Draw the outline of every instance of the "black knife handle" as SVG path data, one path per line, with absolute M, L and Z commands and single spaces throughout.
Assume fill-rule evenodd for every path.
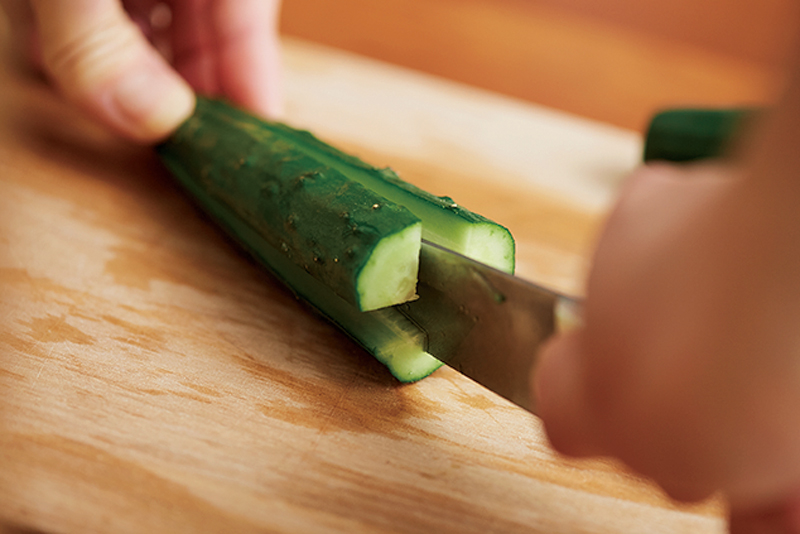
M 656 114 L 651 120 L 646 134 L 643 158 L 645 162 L 660 160 L 676 162 L 687 162 L 724 156 L 759 111 L 754 108 L 733 108 L 731 109 L 671 109 Z

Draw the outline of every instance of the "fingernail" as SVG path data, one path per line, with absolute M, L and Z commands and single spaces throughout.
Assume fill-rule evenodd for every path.
M 148 68 L 139 68 L 128 71 L 119 79 L 113 91 L 113 101 L 123 121 L 123 128 L 136 138 L 143 141 L 155 141 L 167 136 L 185 120 L 192 113 L 195 103 L 195 96 L 188 84 L 178 75 L 159 66 Z

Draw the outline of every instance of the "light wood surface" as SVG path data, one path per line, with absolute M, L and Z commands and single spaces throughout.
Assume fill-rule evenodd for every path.
M 718 501 L 684 508 L 665 499 L 657 489 L 610 462 L 566 460 L 549 450 L 538 420 L 446 368 L 414 385 L 398 385 L 378 363 L 292 298 L 291 294 L 236 250 L 184 197 L 148 150 L 118 141 L 59 100 L 43 82 L 10 69 L 6 60 L 0 72 L 0 532 L 710 532 L 724 531 L 723 507 Z M 519 242 L 519 274 L 565 290 L 579 292 L 592 240 L 623 176 L 636 162 L 641 145 L 635 133 L 438 79 L 287 39 L 287 119 L 371 161 L 396 167 L 405 178 L 509 225 Z M 731 74 L 729 94 L 709 82 L 708 92 L 723 100 L 731 94 L 765 98 L 777 80 L 749 63 L 665 45 L 657 50 L 696 73 L 705 64 Z M 589 98 L 577 80 L 563 82 L 574 113 L 598 119 L 612 113 L 615 125 L 630 125 L 651 97 L 643 87 L 630 115 L 619 103 L 604 108 L 602 92 Z M 621 52 L 626 34 L 609 27 L 598 33 L 611 52 Z M 549 38 L 570 40 L 582 30 L 565 19 Z M 552 56 L 559 65 L 581 65 L 581 47 Z M 301 0 L 289 0 L 287 17 Z M 506 24 L 502 8 L 494 21 Z M 552 18 L 529 19 L 548 26 Z M 359 3 L 341 2 L 344 11 Z

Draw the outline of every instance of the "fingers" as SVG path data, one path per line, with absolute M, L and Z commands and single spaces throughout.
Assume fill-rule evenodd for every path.
M 151 22 L 151 17 L 156 7 L 160 4 L 160 0 L 121 0 L 124 9 L 128 14 L 131 19 L 139 28 L 148 40 L 152 42 L 152 36 L 153 28 Z
M 783 501 L 776 505 L 759 508 L 754 510 L 750 509 L 741 510 L 735 508 L 731 510 L 729 516 L 730 530 L 731 534 L 800 534 L 800 491 L 796 491 Z
M 0 10 L 7 16 L 12 36 L 11 43 L 12 49 L 15 59 L 21 59 L 25 67 L 31 66 L 37 69 L 41 68 L 41 58 L 34 16 L 29 0 L 0 0 Z
M 544 422 L 548 438 L 552 446 L 561 453 L 573 456 L 595 456 L 602 455 L 606 452 L 597 440 L 598 433 L 594 431 L 589 407 L 586 403 L 585 389 L 585 354 L 582 347 L 583 331 L 574 330 L 550 341 L 543 346 L 539 355 L 537 367 L 532 379 L 532 391 L 535 392 L 537 412 Z
M 172 42 L 173 64 L 177 70 L 195 90 L 207 96 L 216 96 L 221 92 L 217 77 L 216 41 L 211 16 L 211 0 L 190 0 L 184 1 L 176 0 L 172 5 L 173 16 L 171 32 Z
M 149 42 L 143 32 L 154 30 L 148 18 L 157 2 L 153 0 L 53 0 L 0 0 L 3 6 L 14 18 L 14 28 L 32 35 L 37 28 L 44 68 L 65 95 L 123 135 L 140 142 L 155 142 L 166 136 L 188 117 L 194 107 L 193 89 L 210 96 L 222 96 L 256 113 L 271 117 L 280 116 L 282 109 L 280 53 L 277 32 L 279 0 L 172 0 L 168 2 L 171 11 L 170 46 L 177 73 Z M 33 4 L 36 24 L 24 23 L 31 20 L 29 4 Z M 126 15 L 123 5 L 131 11 Z
M 684 262 L 686 237 L 701 230 L 696 214 L 706 212 L 708 199 L 717 194 L 717 182 L 712 172 L 701 181 L 663 167 L 650 167 L 639 171 L 629 182 L 601 237 L 595 257 L 584 309 L 585 327 L 553 340 L 543 350 L 535 378 L 539 412 L 551 441 L 557 450 L 572 455 L 614 455 L 639 472 L 658 481 L 673 497 L 688 501 L 703 498 L 716 488 L 719 463 L 703 456 L 711 447 L 714 427 L 703 404 L 705 380 L 715 375 L 693 349 L 694 340 L 703 333 L 707 316 L 702 308 L 691 309 L 699 299 L 690 279 L 696 269 Z
M 662 486 L 675 499 L 693 501 L 720 490 L 738 506 L 773 499 L 800 481 L 800 432 L 796 424 L 798 399 L 796 359 L 799 287 L 794 270 L 782 276 L 776 266 L 787 265 L 792 244 L 785 240 L 769 241 L 786 235 L 798 226 L 795 218 L 776 225 L 774 202 L 763 208 L 740 174 L 724 167 L 653 167 L 640 170 L 626 187 L 618 205 L 608 221 L 595 254 L 584 307 L 585 328 L 550 342 L 543 352 L 536 379 L 540 414 L 554 447 L 572 455 L 613 455 Z M 767 258 L 768 271 L 760 270 Z
M 190 115 L 194 106 L 194 96 L 190 87 L 149 44 L 137 27 L 125 13 L 118 0 L 34 0 L 33 5 L 41 36 L 41 48 L 45 68 L 65 95 L 123 135 L 140 142 L 154 142 L 166 136 Z
M 269 117 L 279 116 L 282 111 L 280 49 L 277 34 L 279 0 L 217 0 L 214 5 L 213 17 L 218 49 L 218 74 L 222 92 L 233 101 L 253 111 Z
M 223 96 L 237 104 L 259 114 L 270 117 L 280 116 L 282 110 L 280 49 L 277 29 L 279 0 L 193 0 L 173 2 L 172 46 L 175 67 L 197 91 L 209 96 Z

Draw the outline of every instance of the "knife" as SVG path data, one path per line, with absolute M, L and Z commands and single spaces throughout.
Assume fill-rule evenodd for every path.
M 489 389 L 533 413 L 536 409 L 529 381 L 541 344 L 561 328 L 568 328 L 580 323 L 581 305 L 578 300 L 497 270 L 439 246 L 423 240 L 418 278 L 419 299 L 395 307 L 426 333 L 428 353 Z M 645 140 L 644 160 L 686 161 L 719 157 L 752 120 L 758 110 L 746 109 L 670 109 L 655 115 L 651 120 Z
M 505 398 L 533 413 L 536 409 L 529 381 L 541 344 L 561 328 L 568 328 L 580 323 L 581 305 L 578 300 L 497 270 L 427 241 L 423 240 L 418 278 L 418 300 L 395 306 L 426 334 L 427 352 L 451 367 Z M 651 120 L 645 140 L 644 160 L 686 161 L 719 157 L 752 120 L 758 110 L 745 109 L 670 109 L 655 115 Z
M 533 413 L 535 406 L 529 380 L 541 344 L 556 332 L 560 323 L 578 319 L 580 305 L 578 300 L 505 273 L 427 241 L 422 242 L 417 292 L 420 298 L 395 307 L 426 333 L 426 350 L 437 359 L 505 398 Z

